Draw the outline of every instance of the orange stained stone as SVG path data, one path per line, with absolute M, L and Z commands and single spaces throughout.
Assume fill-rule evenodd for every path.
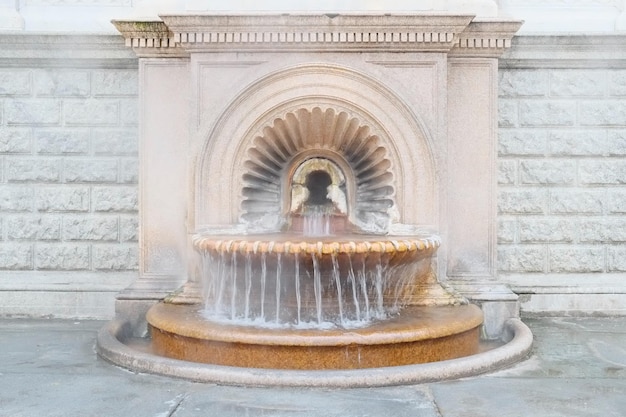
M 407 307 L 398 317 L 375 323 L 365 328 L 320 330 L 271 329 L 213 323 L 203 318 L 198 305 L 176 305 L 160 303 L 151 308 L 147 316 L 155 352 L 164 356 L 183 360 L 229 366 L 286 369 L 350 369 L 395 366 L 430 362 L 456 358 L 477 353 L 479 349 L 479 329 L 482 322 L 482 312 L 477 306 L 469 305 L 442 307 Z

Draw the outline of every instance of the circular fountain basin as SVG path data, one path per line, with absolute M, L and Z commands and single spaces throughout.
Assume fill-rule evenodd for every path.
M 400 306 L 417 303 L 425 284 L 430 278 L 432 258 L 440 244 L 438 237 L 372 236 L 355 234 L 304 239 L 301 234 L 247 235 L 246 236 L 195 235 L 193 242 L 195 248 L 202 255 L 205 298 L 208 310 L 212 310 L 214 315 L 258 325 L 260 321 L 299 326 L 303 324 L 339 324 L 341 327 L 358 327 L 359 322 L 368 321 L 370 318 L 381 318 L 397 311 Z M 357 326 L 347 325 L 348 322 L 356 323 Z
M 171 358 L 210 364 L 254 368 L 319 370 L 328 369 L 351 369 L 383 367 L 425 363 L 457 358 L 477 353 L 479 349 L 479 329 L 483 318 L 481 310 L 476 305 L 468 305 L 444 307 L 408 307 L 398 316 L 357 329 L 296 329 L 286 328 L 274 329 L 218 323 L 207 321 L 203 316 L 201 307 L 196 305 L 175 305 L 160 302 L 149 310 L 147 319 L 151 329 L 152 347 L 155 353 Z
M 196 236 L 193 242 L 196 249 L 205 256 L 205 272 L 211 279 L 207 306 L 160 303 L 150 309 L 146 317 L 150 329 L 153 349 L 158 354 L 175 359 L 219 365 L 252 368 L 310 370 L 376 368 L 434 362 L 475 354 L 479 348 L 479 329 L 483 318 L 481 310 L 474 305 L 420 306 L 413 304 L 416 286 L 431 277 L 431 259 L 439 246 L 437 237 L 390 237 L 355 235 L 310 239 L 284 234 L 265 236 Z M 218 305 L 217 313 L 211 302 Z

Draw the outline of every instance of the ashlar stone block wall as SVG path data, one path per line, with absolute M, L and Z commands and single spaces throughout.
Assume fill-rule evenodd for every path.
M 626 76 L 626 70 L 539 69 L 502 71 L 500 75 L 500 91 L 501 107 L 499 141 L 499 214 L 500 271 L 507 272 L 626 272 L 626 186 Z
M 581 37 L 525 37 L 517 39 L 516 51 L 503 61 L 499 74 L 499 97 L 498 260 L 500 276 L 514 285 L 515 290 L 524 294 L 522 306 L 531 312 L 572 311 L 591 313 L 625 311 L 623 294 L 626 283 L 626 70 L 622 54 L 626 45 L 623 38 L 606 36 L 591 41 Z M 562 297 L 549 296 L 562 292 Z
M 65 44 L 51 60 L 24 49 L 13 50 L 32 56 L 31 60 L 10 60 L 6 51 L 0 73 L 0 314 L 14 315 L 101 316 L 112 315 L 114 307 L 113 297 L 135 274 L 138 263 L 137 225 L 138 194 L 137 185 L 138 166 L 137 115 L 137 69 L 126 61 L 112 60 L 96 45 L 90 45 L 89 53 L 99 57 L 67 61 L 64 55 L 77 45 Z M 58 48 L 61 40 L 70 41 L 80 38 L 50 37 L 33 42 L 41 47 Z M 123 47 L 123 40 L 111 43 Z M 112 46 L 107 42 L 99 47 Z
M 116 294 L 136 279 L 139 247 L 137 240 L 138 171 L 137 156 L 137 59 L 120 36 L 0 34 L 0 316 L 113 317 Z M 514 38 L 513 47 L 500 61 L 499 84 L 498 279 L 520 294 L 522 314 L 626 314 L 626 36 L 526 36 Z

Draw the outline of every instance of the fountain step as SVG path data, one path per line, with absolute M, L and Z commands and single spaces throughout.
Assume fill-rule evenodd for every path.
M 304 329 L 282 328 L 272 329 L 216 323 L 207 320 L 202 314 L 202 307 L 198 305 L 176 306 L 165 303 L 159 303 L 152 307 L 146 316 L 151 330 L 152 348 L 155 353 L 171 358 L 210 364 L 254 368 L 280 369 L 352 369 L 396 366 L 432 362 L 457 358 L 477 353 L 479 349 L 479 329 L 482 322 L 482 312 L 476 305 L 437 307 L 406 307 L 400 316 L 355 329 Z

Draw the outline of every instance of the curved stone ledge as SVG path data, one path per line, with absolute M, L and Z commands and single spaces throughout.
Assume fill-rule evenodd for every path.
M 314 387 L 327 387 L 346 388 L 384 386 L 423 383 L 468 377 L 494 371 L 511 365 L 526 358 L 530 351 L 533 339 L 530 329 L 519 319 L 511 319 L 506 322 L 502 338 L 507 342 L 503 346 L 481 353 L 463 358 L 424 364 L 357 370 L 335 370 L 313 371 L 253 369 L 201 364 L 165 358 L 133 349 L 122 342 L 131 332 L 129 323 L 117 320 L 107 323 L 98 334 L 96 350 L 101 357 L 117 365 L 134 371 L 175 377 L 200 382 L 217 383 L 227 385 Z

